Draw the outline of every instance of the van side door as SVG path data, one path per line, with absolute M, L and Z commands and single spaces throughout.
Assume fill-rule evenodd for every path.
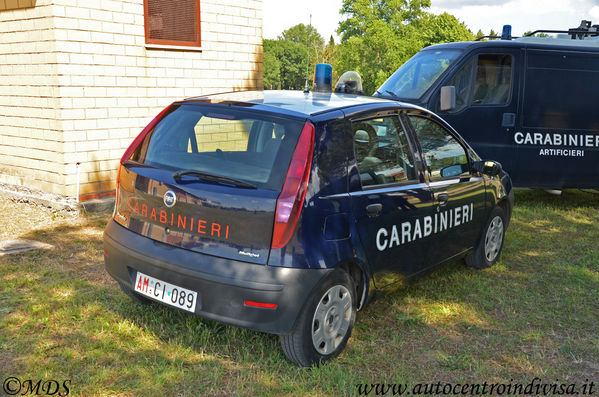
M 432 96 L 428 109 L 433 109 L 457 131 L 483 159 L 491 159 L 499 161 L 507 171 L 517 173 L 519 167 L 524 166 L 515 160 L 517 153 L 517 146 L 514 139 L 519 98 L 520 67 L 523 55 L 519 49 L 490 48 L 486 47 L 473 53 L 463 61 L 453 74 L 449 74 L 441 86 L 454 86 L 456 91 L 456 109 L 441 112 L 439 108 L 440 96 L 439 92 Z
M 597 104 L 599 97 L 599 52 L 580 47 L 567 49 L 528 48 L 521 108 L 522 116 L 519 120 L 519 127 L 514 137 L 519 146 L 520 160 L 527 165 L 518 175 L 512 175 L 515 184 L 532 187 L 561 188 L 571 187 L 588 188 L 599 188 L 599 116 L 597 112 Z
M 431 229 L 423 226 L 427 219 L 431 225 L 433 199 L 428 186 L 424 180 L 420 163 L 420 158 L 413 141 L 399 117 L 397 110 L 383 115 L 377 114 L 361 115 L 351 123 L 354 140 L 354 156 L 349 163 L 349 193 L 351 197 L 353 216 L 353 228 L 357 233 L 371 271 L 375 276 L 375 283 L 380 287 L 396 280 L 385 278 L 390 273 L 398 273 L 406 276 L 414 274 L 427 267 L 425 260 Z

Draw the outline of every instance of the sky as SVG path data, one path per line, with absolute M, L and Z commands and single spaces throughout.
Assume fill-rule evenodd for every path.
M 512 24 L 512 35 L 520 35 L 526 31 L 541 29 L 564 30 L 578 26 L 583 19 L 590 20 L 599 25 L 599 0 L 507 0 L 503 1 L 493 0 L 431 0 L 432 5 L 429 11 L 436 14 L 447 12 L 455 16 L 461 21 L 475 34 L 481 28 L 487 35 L 491 28 L 500 33 L 504 24 Z M 327 41 L 332 34 L 339 43 L 336 30 L 342 17 L 339 12 L 343 0 L 267 0 L 263 0 L 263 38 L 276 39 L 283 30 L 300 23 L 309 24 L 312 15 L 311 23 Z

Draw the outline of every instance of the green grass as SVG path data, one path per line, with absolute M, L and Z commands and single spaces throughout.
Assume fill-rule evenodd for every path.
M 71 391 L 77 395 L 184 395 L 354 395 L 357 383 L 473 382 L 513 381 L 528 383 L 536 376 L 550 382 L 558 379 L 570 382 L 599 381 L 599 195 L 567 190 L 561 198 L 539 191 L 520 190 L 516 195 L 516 206 L 506 238 L 502 259 L 495 267 L 482 271 L 473 270 L 456 261 L 411 284 L 386 292 L 358 315 L 355 328 L 347 348 L 338 359 L 321 368 L 301 369 L 289 363 L 283 355 L 276 336 L 226 326 L 154 304 L 144 307 L 127 298 L 102 268 L 102 231 L 108 217 L 64 217 L 22 204 L 0 203 L 1 212 L 12 211 L 2 228 L 29 222 L 31 226 L 18 228 L 21 238 L 33 238 L 56 245 L 54 250 L 29 252 L 0 258 L 0 380 L 12 375 L 25 379 L 71 379 Z

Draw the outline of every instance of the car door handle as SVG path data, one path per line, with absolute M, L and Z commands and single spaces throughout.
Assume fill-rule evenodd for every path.
M 369 218 L 371 218 L 379 216 L 379 215 L 382 210 L 382 204 L 378 203 L 374 203 L 376 204 L 371 204 L 367 206 L 366 207 L 366 211 Z
M 446 193 L 437 193 L 436 195 L 435 193 L 435 198 L 439 206 L 443 206 L 447 205 L 449 199 L 449 195 Z

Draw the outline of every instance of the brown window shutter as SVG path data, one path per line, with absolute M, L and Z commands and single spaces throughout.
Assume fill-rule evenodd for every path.
M 200 46 L 200 7 L 199 0 L 144 0 L 145 33 L 146 37 L 146 43 L 153 44 L 193 46 Z

